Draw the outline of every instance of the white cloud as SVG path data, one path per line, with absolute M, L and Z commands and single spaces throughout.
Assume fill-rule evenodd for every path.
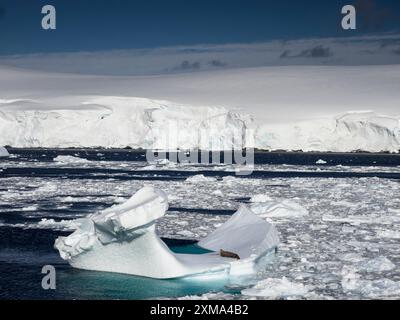
M 115 50 L 111 51 L 59 53 L 43 53 L 7 56 L 0 57 L 0 64 L 10 66 L 48 71 L 88 74 L 121 75 L 149 75 L 186 72 L 194 72 L 224 68 L 228 69 L 246 67 L 297 65 L 380 65 L 399 64 L 400 34 L 386 34 L 385 35 L 339 38 L 304 39 L 287 41 L 272 41 L 263 43 L 243 44 L 209 45 L 182 46 L 147 49 Z M 188 69 L 184 66 L 193 66 Z

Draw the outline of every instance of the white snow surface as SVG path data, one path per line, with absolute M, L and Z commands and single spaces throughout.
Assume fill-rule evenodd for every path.
M 398 104 L 400 97 L 400 65 L 387 66 L 318 66 L 266 67 L 212 71 L 188 74 L 134 77 L 95 76 L 49 73 L 0 67 L 0 144 L 22 147 L 122 147 L 168 149 L 212 149 L 252 147 L 271 150 L 331 151 L 344 152 L 362 150 L 374 152 L 385 151 L 398 152 L 400 148 L 400 119 Z
M 84 219 L 79 220 L 80 225 L 76 231 L 67 237 L 59 237 L 55 243 L 55 247 L 59 250 L 61 257 L 69 262 L 73 267 L 87 270 L 91 270 L 122 273 L 161 279 L 165 279 L 210 274 L 218 274 L 222 276 L 247 274 L 255 272 L 260 261 L 264 257 L 273 249 L 277 247 L 279 240 L 275 226 L 259 218 L 243 205 L 236 214 L 222 226 L 200 242 L 198 246 L 215 251 L 210 253 L 200 255 L 190 254 L 175 254 L 165 245 L 155 232 L 155 221 L 164 216 L 168 207 L 168 197 L 163 191 L 150 187 L 144 187 L 127 201 Z M 222 257 L 218 252 L 222 249 L 240 254 L 240 260 Z

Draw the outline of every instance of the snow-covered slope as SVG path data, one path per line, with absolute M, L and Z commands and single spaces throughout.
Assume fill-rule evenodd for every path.
M 173 149 L 178 148 L 217 149 L 248 146 L 271 150 L 334 151 L 353 151 L 357 150 L 397 152 L 400 148 L 399 102 L 400 98 L 400 65 L 390 66 L 337 67 L 279 67 L 227 70 L 192 74 L 144 77 L 112 77 L 46 73 L 0 67 L 0 145 L 10 145 L 18 147 L 120 147 Z

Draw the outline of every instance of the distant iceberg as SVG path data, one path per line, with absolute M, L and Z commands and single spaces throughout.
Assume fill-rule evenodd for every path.
M 9 155 L 9 154 L 6 148 L 0 146 L 0 157 L 8 157 Z
M 61 163 L 88 163 L 91 162 L 87 160 L 79 157 L 67 155 L 59 155 L 53 159 L 53 161 Z
M 255 215 L 252 211 L 243 205 L 238 210 L 226 223 L 198 243 L 199 246 L 212 252 L 203 254 L 181 254 L 173 253 L 157 235 L 155 229 L 155 224 L 158 219 L 164 216 L 168 208 L 168 198 L 164 192 L 151 187 L 144 187 L 124 203 L 92 215 L 85 219 L 80 220 L 80 227 L 73 233 L 67 237 L 59 237 L 55 243 L 55 248 L 59 250 L 61 257 L 69 262 L 72 267 L 89 270 L 120 273 L 162 279 L 166 279 L 214 274 L 221 276 L 239 275 L 253 273 L 264 263 L 264 258 L 278 246 L 279 240 L 277 231 L 273 225 Z

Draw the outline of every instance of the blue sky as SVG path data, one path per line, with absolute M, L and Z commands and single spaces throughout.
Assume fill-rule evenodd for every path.
M 146 48 L 181 45 L 243 43 L 262 42 L 279 39 L 280 40 L 328 37 L 341 37 L 400 31 L 400 0 L 382 0 L 378 1 L 366 0 L 326 0 L 322 1 L 312 0 L 293 1 L 243 0 L 115 0 L 111 1 L 97 0 L 0 0 L 0 55 L 32 53 L 67 52 Z M 358 31 L 343 31 L 340 27 L 341 16 L 340 12 L 342 5 L 354 3 L 359 10 Z M 41 7 L 46 4 L 53 4 L 57 10 L 57 31 L 45 31 L 41 29 Z

